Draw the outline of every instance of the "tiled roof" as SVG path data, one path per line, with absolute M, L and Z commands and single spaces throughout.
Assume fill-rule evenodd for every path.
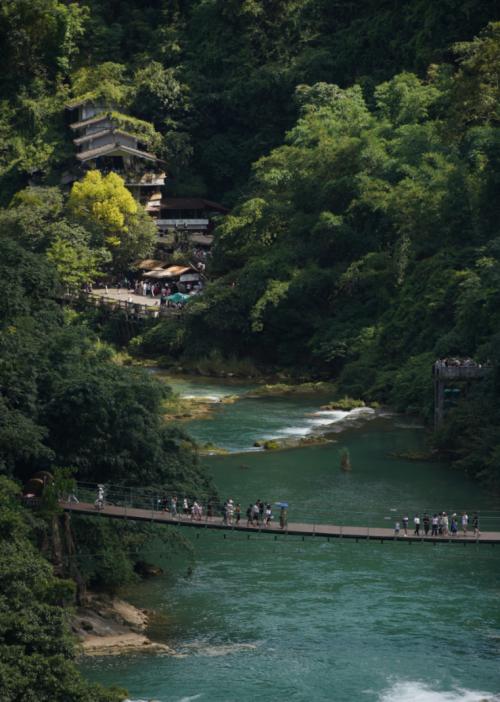
M 126 154 L 134 155 L 147 160 L 157 161 L 155 155 L 147 152 L 120 144 L 115 142 L 116 143 L 109 144 L 93 149 L 88 150 L 77 154 L 78 160 L 85 161 L 103 156 L 105 156 L 117 151 L 123 152 Z
M 69 125 L 71 129 L 76 130 L 87 127 L 110 118 L 110 114 L 106 113 L 105 114 L 97 115 L 81 121 L 73 123 Z

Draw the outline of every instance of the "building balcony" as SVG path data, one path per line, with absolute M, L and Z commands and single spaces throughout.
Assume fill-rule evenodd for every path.
M 155 219 L 158 228 L 167 229 L 172 229 L 203 230 L 208 229 L 210 221 L 207 219 Z
M 127 187 L 132 187 L 164 186 L 166 177 L 165 173 L 153 173 L 139 174 L 121 173 L 122 177 L 124 177 Z

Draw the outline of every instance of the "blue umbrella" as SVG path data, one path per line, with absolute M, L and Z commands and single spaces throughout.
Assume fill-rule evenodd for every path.
M 284 508 L 288 508 L 289 506 L 288 502 L 275 502 L 274 504 L 279 507 Z

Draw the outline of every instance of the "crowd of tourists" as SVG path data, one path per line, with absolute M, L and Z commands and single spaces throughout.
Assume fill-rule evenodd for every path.
M 413 535 L 430 537 L 449 536 L 456 537 L 461 530 L 463 536 L 467 536 L 470 527 L 472 527 L 474 537 L 480 536 L 479 523 L 479 516 L 477 512 L 474 513 L 471 521 L 467 512 L 463 511 L 459 517 L 455 512 L 450 515 L 444 512 L 435 513 L 431 516 L 426 513 L 421 517 L 418 513 L 413 516 Z M 410 520 L 406 513 L 401 520 L 396 521 L 394 527 L 394 532 L 397 537 L 402 530 L 404 536 L 408 536 L 409 524 Z
M 170 498 L 166 496 L 158 499 L 158 508 L 174 517 L 181 515 L 189 517 L 194 521 L 202 521 L 204 514 L 204 507 L 196 498 L 190 502 L 186 496 L 179 500 L 175 495 Z M 235 503 L 233 498 L 229 498 L 221 505 L 209 500 L 206 506 L 206 516 L 209 518 L 221 516 L 223 525 L 228 525 L 240 526 L 243 513 L 240 503 Z M 244 514 L 247 527 L 261 527 L 270 528 L 275 517 L 273 511 L 272 504 L 258 499 L 247 507 Z M 288 521 L 288 503 L 274 503 L 279 510 L 279 522 L 280 528 L 285 528 Z
M 275 518 L 273 506 L 277 509 L 279 526 L 283 529 L 288 525 L 288 502 L 266 502 L 260 499 L 251 502 L 245 510 L 229 496 L 222 504 L 210 499 L 205 505 L 197 499 L 190 499 L 185 496 L 179 499 L 175 494 L 170 497 L 165 495 L 156 499 L 157 509 L 170 514 L 174 518 L 181 516 L 196 521 L 201 521 L 204 517 L 211 518 L 221 517 L 224 526 L 242 526 L 242 519 L 246 527 L 270 528 Z M 471 519 L 465 510 L 459 516 L 455 511 L 450 515 L 443 511 L 431 515 L 427 512 L 422 515 L 415 513 L 411 521 L 407 513 L 394 523 L 394 535 L 429 537 L 455 537 L 461 534 L 466 537 L 470 532 L 475 538 L 480 536 L 479 513 L 474 511 Z M 104 486 L 99 483 L 95 505 L 99 510 L 105 505 Z M 73 501 L 79 502 L 75 495 Z
M 204 285 L 202 280 L 184 283 L 172 282 L 164 282 L 145 280 L 136 280 L 135 282 L 125 278 L 115 283 L 116 290 L 119 294 L 123 290 L 125 294 L 135 295 L 156 300 L 157 305 L 171 307 L 182 307 L 190 296 L 200 293 L 203 289 Z M 107 283 L 103 283 L 103 287 L 107 295 L 109 291 L 109 287 Z M 92 286 L 86 286 L 83 292 L 92 292 Z M 128 302 L 133 303 L 133 298 L 129 295 Z

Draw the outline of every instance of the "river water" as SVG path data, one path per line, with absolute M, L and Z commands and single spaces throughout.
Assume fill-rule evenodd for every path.
M 500 551 L 498 547 L 364 542 L 253 535 L 186 531 L 192 547 L 192 558 L 182 554 L 165 562 L 152 544 L 148 557 L 164 566 L 166 575 L 131 589 L 125 596 L 140 606 L 154 609 L 160 614 L 150 630 L 153 639 L 167 642 L 179 653 L 175 656 L 136 655 L 88 660 L 81 667 L 90 679 L 125 686 L 134 700 L 225 702 L 271 699 L 346 702 L 475 702 L 500 699 Z M 223 496 L 231 496 L 245 508 L 251 499 L 289 500 L 291 520 L 298 517 L 336 523 L 390 526 L 403 512 L 481 510 L 483 529 L 500 527 L 494 512 L 497 504 L 495 498 L 445 465 L 393 458 L 392 453 L 423 450 L 425 437 L 423 429 L 403 418 L 376 418 L 336 435 L 337 443 L 276 452 L 251 452 L 255 439 L 315 432 L 323 398 L 266 398 L 219 405 L 210 419 L 192 421 L 186 428 L 201 442 L 209 441 L 233 451 L 230 455 L 203 459 Z M 208 381 L 175 381 L 184 395 L 213 396 L 244 393 L 248 386 Z M 349 448 L 353 472 L 346 474 L 339 470 L 339 448 Z M 341 414 L 329 420 L 346 420 Z

